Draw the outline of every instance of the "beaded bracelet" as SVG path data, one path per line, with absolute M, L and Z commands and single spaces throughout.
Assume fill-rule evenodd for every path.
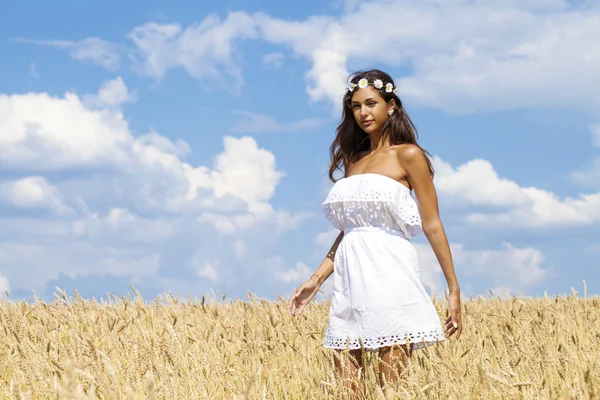
M 321 284 L 320 279 L 321 281 L 321 277 L 315 273 L 314 272 L 311 276 L 312 279 L 313 274 L 315 277 L 316 275 L 318 279 L 318 283 Z

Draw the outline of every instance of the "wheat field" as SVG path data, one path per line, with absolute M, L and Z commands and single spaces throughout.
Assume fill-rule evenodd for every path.
M 341 399 L 342 386 L 335 373 L 332 352 L 321 345 L 327 322 L 329 301 L 313 302 L 299 316 L 292 318 L 287 307 L 287 299 L 281 297 L 275 302 L 258 298 L 249 292 L 246 301 L 227 299 L 225 295 L 182 299 L 169 293 L 147 302 L 132 285 L 134 296 L 109 296 L 109 300 L 100 302 L 83 299 L 76 290 L 71 297 L 58 287 L 50 304 L 36 298 L 30 302 L 1 299 L 0 395 L 2 399 L 64 398 L 69 399 Z M 530 299 L 495 295 L 462 301 L 463 332 L 459 341 L 453 337 L 443 343 L 415 351 L 405 372 L 405 382 L 390 399 L 599 399 L 600 388 L 600 298 L 582 297 L 572 288 L 573 295 Z M 376 359 L 366 352 L 364 362 L 368 398 L 383 398 L 376 379 Z M 441 320 L 447 316 L 447 302 L 432 298 Z

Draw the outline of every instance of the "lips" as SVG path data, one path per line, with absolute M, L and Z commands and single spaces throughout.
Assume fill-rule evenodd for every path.
M 363 121 L 362 123 L 364 126 L 368 126 L 372 124 L 374 122 L 371 120 L 367 120 L 369 121 Z

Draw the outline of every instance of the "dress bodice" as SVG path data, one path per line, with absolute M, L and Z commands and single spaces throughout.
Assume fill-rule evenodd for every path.
M 369 226 L 386 228 L 402 232 L 406 239 L 410 239 L 422 231 L 421 220 L 417 204 L 410 191 L 407 187 L 395 180 L 382 174 L 372 173 L 364 173 L 343 178 L 337 181 L 330 190 L 325 200 L 321 205 L 327 219 L 335 227 L 341 231 L 351 227 Z

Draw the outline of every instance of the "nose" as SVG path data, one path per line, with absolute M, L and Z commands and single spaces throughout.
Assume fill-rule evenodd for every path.
M 360 111 L 360 115 L 361 117 L 365 117 L 367 116 L 366 107 L 363 105 L 361 105 Z

